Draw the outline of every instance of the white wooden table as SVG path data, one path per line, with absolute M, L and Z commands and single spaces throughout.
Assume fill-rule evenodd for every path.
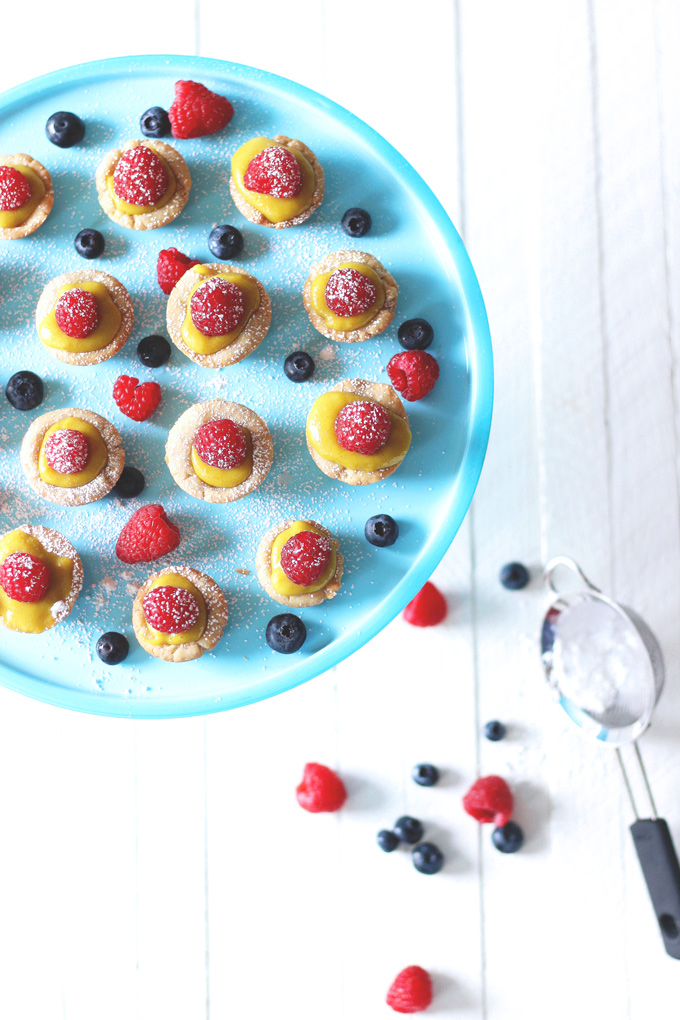
M 680 5 L 674 0 L 429 0 L 385 3 L 165 1 L 163 13 L 142 13 L 138 0 L 117 0 L 95 24 L 89 3 L 36 1 L 4 12 L 0 89 L 62 65 L 131 52 L 193 52 L 263 67 L 311 86 L 359 114 L 402 151 L 431 185 L 465 238 L 487 302 L 495 349 L 497 396 L 488 458 L 471 512 L 435 578 L 454 607 L 445 625 L 425 633 L 397 621 L 362 651 L 329 674 L 272 701 L 212 718 L 140 723 L 86 717 L 40 705 L 0 688 L 0 1016 L 9 1020 L 361 1020 L 395 1015 L 383 1004 L 386 987 L 401 967 L 417 962 L 434 974 L 436 999 L 428 1016 L 466 1020 L 620 1020 L 675 1016 L 680 964 L 665 957 L 627 830 L 632 815 L 612 755 L 581 740 L 554 709 L 544 689 L 536 644 L 545 600 L 538 569 L 554 553 L 571 552 L 594 581 L 640 612 L 660 638 L 668 668 L 667 690 L 643 747 L 658 803 L 680 843 L 680 685 L 680 510 L 679 505 L 680 357 Z M 460 798 L 477 774 L 491 771 L 511 780 L 527 842 L 521 854 L 505 856 L 461 809 Z M 382 855 L 374 833 L 406 811 L 419 815 L 448 857 L 444 873 L 429 879 L 416 873 L 405 854 Z M 299 809 L 292 793 L 307 759 L 338 767 L 350 791 L 348 806 L 336 816 L 310 816 Z M 499 567 L 514 558 L 535 567 L 535 582 L 523 593 L 508 593 L 497 584 Z M 428 791 L 410 782 L 410 767 L 425 759 L 445 769 L 443 783 Z M 480 736 L 489 717 L 508 723 L 508 739 L 493 745 Z M 31 49 L 6 44 L 23 32 L 31 34 Z

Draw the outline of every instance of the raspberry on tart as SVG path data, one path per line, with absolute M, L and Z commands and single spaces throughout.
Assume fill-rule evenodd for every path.
M 174 662 L 190 661 L 203 655 L 205 651 L 214 648 L 220 639 L 228 616 L 226 599 L 218 584 L 208 575 L 187 566 L 172 566 L 159 573 L 152 575 L 140 588 L 135 598 L 132 611 L 133 626 L 138 640 L 144 649 L 155 657 Z
M 385 330 L 393 320 L 397 303 L 398 287 L 393 277 L 375 257 L 366 252 L 343 250 L 328 255 L 312 266 L 303 290 L 303 301 L 312 325 L 323 335 L 330 339 L 342 342 L 360 342 L 370 338 Z
M 20 602 L 36 602 L 41 600 L 47 593 L 50 583 L 50 574 L 49 569 L 43 561 L 29 552 L 12 552 L 0 564 L 0 587 L 8 598 Z
M 245 217 L 256 224 L 273 228 L 285 228 L 303 223 L 318 208 L 323 198 L 325 184 L 323 171 L 314 153 L 301 141 L 277 134 L 273 139 L 256 137 L 243 144 L 232 156 L 230 190 L 236 206 Z
M 122 149 L 114 149 L 103 158 L 97 170 L 96 181 L 99 202 L 107 215 L 121 226 L 138 230 L 154 229 L 170 222 L 178 216 L 188 201 L 191 185 L 191 177 L 186 162 L 176 149 L 159 139 L 131 140 Z
M 83 579 L 82 565 L 77 552 L 68 540 L 58 532 L 45 527 L 24 525 L 0 537 L 0 623 L 11 630 L 29 633 L 40 633 L 54 626 L 69 614 L 82 587 Z
M 62 294 L 57 301 L 55 308 L 55 318 L 60 330 L 68 336 L 75 339 L 83 339 L 87 337 L 95 330 L 99 323 L 99 312 L 96 297 L 91 291 L 87 291 L 77 287 L 73 287 Z
M 54 193 L 50 174 L 41 163 L 24 153 L 17 153 L 12 155 L 0 155 L 0 240 L 8 240 L 17 239 L 31 234 L 41 226 L 51 211 L 54 199 Z
M 31 197 L 31 187 L 28 179 L 15 166 L 0 165 L 0 212 L 8 212 L 17 210 L 26 205 Z
M 155 151 L 146 145 L 139 145 L 124 152 L 116 164 L 112 177 L 112 188 L 114 196 L 122 203 L 150 211 L 161 203 L 171 185 L 171 174 L 167 165 Z
M 47 463 L 52 470 L 60 474 L 74 474 L 84 471 L 90 457 L 90 446 L 86 435 L 77 429 L 69 428 L 61 428 L 51 433 L 44 443 L 44 452 Z
M 256 562 L 258 580 L 268 595 L 279 603 L 296 608 L 302 608 L 316 605 L 335 596 L 340 588 L 343 570 L 343 560 L 338 543 L 329 530 L 313 520 L 299 521 L 284 522 L 269 529 L 260 542 L 257 553 Z
M 214 276 L 198 286 L 192 296 L 189 305 L 190 317 L 194 326 L 206 337 L 225 337 L 237 329 L 243 322 L 246 308 L 243 290 L 235 283 L 220 276 Z
M 201 607 L 197 598 L 192 592 L 185 588 L 175 587 L 171 585 L 163 585 L 149 591 L 143 599 L 142 605 L 145 617 L 150 627 L 164 634 L 185 634 L 195 628 L 201 615 Z
M 217 419 L 208 422 L 201 426 L 195 434 L 193 442 L 194 448 L 203 462 L 212 467 L 224 470 L 232 469 L 242 465 L 248 454 L 248 444 L 244 431 L 230 419 Z
M 58 359 L 72 365 L 87 366 L 99 363 L 115 355 L 124 345 L 131 333 L 134 321 L 132 302 L 126 288 L 114 277 L 94 269 L 85 269 L 64 274 L 50 281 L 41 294 L 36 311 L 36 326 L 41 343 Z
M 391 433 L 392 425 L 389 413 L 385 407 L 372 401 L 355 401 L 344 406 L 338 414 L 334 422 L 334 429 L 338 444 L 343 450 L 369 456 L 375 454 L 385 446 Z

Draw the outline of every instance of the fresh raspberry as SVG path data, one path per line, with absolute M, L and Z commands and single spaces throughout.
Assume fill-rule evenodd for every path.
M 233 107 L 227 98 L 211 91 L 201 84 L 193 81 L 178 81 L 175 85 L 175 98 L 169 110 L 169 116 L 173 137 L 182 139 L 191 138 L 212 134 L 222 129 L 231 121 L 233 114 Z
M 0 169 L 0 211 L 13 211 L 24 205 L 31 198 L 31 188 L 27 179 L 16 167 L 2 165 Z
M 376 299 L 376 288 L 374 284 L 367 276 L 352 268 L 343 268 L 333 272 L 327 282 L 325 290 L 325 300 L 327 305 L 336 315 L 346 317 L 360 315 L 367 311 L 374 303 Z
M 244 294 L 239 287 L 231 282 L 214 276 L 196 289 L 191 299 L 190 308 L 191 319 L 196 328 L 205 335 L 211 337 L 226 335 L 236 328 L 242 320 L 245 312 Z
M 180 544 L 180 529 L 169 520 L 162 506 L 158 504 L 152 504 L 140 508 L 132 515 L 120 534 L 116 546 L 116 556 L 125 563 L 151 562 L 171 552 Z
M 194 436 L 193 445 L 202 461 L 210 466 L 227 470 L 241 465 L 247 456 L 247 442 L 243 431 L 236 423 L 229 419 L 220 419 L 208 422 L 199 428 Z
M 408 401 L 418 400 L 427 395 L 433 388 L 439 376 L 439 366 L 435 358 L 426 351 L 418 350 L 399 352 L 391 358 L 387 365 L 387 373 L 394 388 Z
M 193 593 L 186 589 L 165 585 L 153 589 L 143 598 L 143 611 L 148 623 L 156 630 L 165 633 L 172 634 L 183 633 L 192 629 L 198 620 L 200 613 L 200 607 Z
M 290 198 L 298 196 L 302 189 L 302 179 L 300 167 L 294 155 L 287 149 L 281 146 L 270 146 L 259 153 L 250 161 L 244 175 L 244 185 L 248 190 L 278 198 Z
M 70 337 L 77 339 L 83 339 L 90 335 L 96 328 L 99 322 L 99 310 L 95 295 L 81 288 L 74 287 L 62 294 L 56 303 L 55 314 L 56 320 L 60 330 Z
M 392 425 L 389 413 L 382 405 L 371 401 L 353 401 L 343 407 L 335 420 L 334 427 L 337 440 L 342 449 L 367 455 L 375 454 L 384 446 L 389 437 Z
M 347 794 L 344 784 L 334 771 L 323 765 L 316 763 L 307 763 L 304 768 L 303 779 L 296 789 L 296 796 L 300 806 L 311 813 L 330 812 L 338 810 L 346 802 Z
M 0 586 L 10 599 L 21 602 L 37 602 L 45 596 L 50 584 L 50 576 L 48 566 L 32 554 L 21 552 L 16 552 L 8 555 L 0 567 Z
M 332 549 L 331 544 L 327 537 L 308 531 L 298 533 L 287 540 L 281 551 L 280 563 L 284 573 L 293 583 L 304 586 L 313 584 L 322 576 L 328 565 Z
M 165 193 L 169 184 L 168 172 L 163 162 L 156 152 L 147 146 L 142 144 L 125 151 L 116 164 L 113 175 L 115 195 L 121 200 L 130 204 L 142 207 L 150 207 L 157 203 Z
M 409 966 L 402 970 L 394 980 L 387 993 L 386 1002 L 394 1011 L 405 1014 L 420 1012 L 428 1008 L 432 1001 L 432 985 L 430 976 L 427 971 L 418 966 Z
M 497 827 L 503 827 L 509 820 L 512 814 L 514 803 L 512 792 L 504 779 L 494 775 L 479 778 L 464 796 L 462 801 L 465 811 L 480 823 L 492 823 Z
M 443 595 L 432 582 L 428 581 L 416 595 L 407 605 L 403 612 L 404 619 L 412 625 L 420 627 L 434 626 L 442 622 L 447 615 L 447 604 Z
M 61 474 L 75 474 L 85 469 L 90 456 L 90 450 L 88 440 L 82 432 L 74 429 L 64 428 L 56 431 L 50 435 L 45 444 L 45 454 L 48 465 L 55 471 Z
M 191 259 L 174 247 L 160 251 L 157 262 L 157 277 L 159 285 L 165 294 L 169 295 L 176 284 L 189 269 L 196 265 L 200 264 L 199 260 Z
M 161 390 L 159 384 L 155 382 L 148 382 L 138 385 L 138 378 L 120 375 L 113 386 L 113 397 L 119 409 L 128 417 L 136 421 L 143 421 L 150 417 L 161 401 Z

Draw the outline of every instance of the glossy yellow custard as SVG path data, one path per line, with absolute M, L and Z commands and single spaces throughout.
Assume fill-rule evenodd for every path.
M 186 589 L 195 597 L 199 607 L 199 617 L 193 628 L 179 634 L 165 633 L 155 630 L 146 620 L 146 624 L 149 634 L 145 638 L 151 645 L 176 645 L 192 643 L 199 640 L 205 631 L 207 619 L 207 610 L 204 597 L 199 589 L 183 575 L 175 573 L 169 573 L 158 576 L 150 586 L 149 591 L 160 587 L 167 586 Z
M 56 620 L 51 607 L 56 603 L 68 600 L 71 591 L 73 575 L 73 561 L 67 557 L 60 557 L 47 551 L 37 539 L 18 529 L 5 535 L 0 541 L 0 565 L 11 553 L 27 553 L 36 557 L 48 567 L 50 575 L 50 585 L 44 597 L 37 602 L 22 602 L 9 598 L 0 586 L 0 617 L 8 628 L 18 631 L 32 633 L 40 633 L 55 625 Z
M 392 466 L 401 462 L 409 449 L 411 438 L 411 433 L 407 422 L 387 408 L 391 421 L 391 430 L 387 442 L 376 454 L 363 454 L 343 449 L 338 443 L 335 432 L 335 421 L 342 408 L 350 403 L 368 399 L 353 393 L 332 391 L 321 396 L 314 402 L 308 416 L 306 429 L 308 441 L 315 451 L 323 458 L 350 470 L 371 472 Z
M 38 329 L 39 337 L 45 346 L 73 353 L 90 352 L 100 350 L 109 345 L 120 329 L 122 317 L 107 288 L 103 283 L 92 281 L 64 284 L 59 290 L 53 308 L 42 321 Z M 56 306 L 59 299 L 64 293 L 73 289 L 80 289 L 92 293 L 96 299 L 99 316 L 98 324 L 88 336 L 82 339 L 72 338 L 58 327 L 56 317 Z
M 231 163 L 232 177 L 239 192 L 248 203 L 271 222 L 278 223 L 293 219 L 308 209 L 311 204 L 315 188 L 315 178 L 313 168 L 301 152 L 294 148 L 277 143 L 265 137 L 257 137 L 245 143 L 233 154 Z M 289 198 L 281 198 L 252 191 L 245 186 L 244 177 L 251 161 L 261 152 L 273 146 L 284 148 L 293 155 L 300 169 L 302 181 L 301 191 L 296 196 Z
M 328 272 L 315 277 L 310 284 L 310 303 L 315 312 L 323 318 L 329 329 L 346 332 L 362 328 L 369 323 L 382 308 L 385 302 L 385 294 L 383 285 L 377 273 L 369 266 L 363 263 L 353 262 L 346 262 L 338 265 Z M 362 314 L 351 316 L 340 316 L 333 312 L 326 303 L 325 294 L 327 284 L 332 275 L 339 269 L 353 269 L 360 273 L 371 281 L 376 289 L 376 298 L 372 305 Z
M 27 221 L 44 197 L 46 193 L 44 182 L 36 171 L 31 168 L 18 164 L 7 163 L 2 165 L 11 166 L 22 174 L 27 180 L 30 186 L 31 192 L 30 198 L 23 205 L 16 209 L 4 211 L 0 210 L 0 229 L 10 229 L 20 226 Z
M 205 266 L 195 266 L 191 271 L 200 277 L 193 286 L 188 296 L 186 313 L 181 330 L 182 339 L 191 350 L 198 354 L 205 355 L 213 354 L 234 342 L 242 332 L 252 315 L 260 307 L 260 293 L 257 284 L 244 274 L 216 272 Z M 213 276 L 237 285 L 243 295 L 245 308 L 243 318 L 237 327 L 227 334 L 213 337 L 206 336 L 195 326 L 191 317 L 191 299 L 198 288 Z
M 239 426 L 245 438 L 247 450 L 245 459 L 241 464 L 229 469 L 221 468 L 210 465 L 203 461 L 193 445 L 191 449 L 191 461 L 194 472 L 201 480 L 212 487 L 219 488 L 231 488 L 241 484 L 252 474 L 253 463 L 252 437 L 249 429 Z
M 281 565 L 281 553 L 284 546 L 289 539 L 298 534 L 305 531 L 320 535 L 324 535 L 322 531 L 307 521 L 295 521 L 292 526 L 279 534 L 272 544 L 271 557 L 271 577 L 272 585 L 278 594 L 289 597 L 317 592 L 324 588 L 335 575 L 337 564 L 336 551 L 332 550 L 327 567 L 319 580 L 308 586 L 299 585 L 290 580 L 285 573 Z
M 163 195 L 155 204 L 148 206 L 141 206 L 129 203 L 118 197 L 115 191 L 114 182 L 115 165 L 105 180 L 116 209 L 122 213 L 129 215 L 139 215 L 153 212 L 167 205 L 175 194 L 177 187 L 176 179 L 170 165 L 164 157 L 153 148 L 154 153 L 165 167 L 168 177 L 168 185 Z
M 39 477 L 46 483 L 64 488 L 75 488 L 86 484 L 94 479 L 105 466 L 108 460 L 108 455 L 105 443 L 98 429 L 93 425 L 79 418 L 73 417 L 68 417 L 50 426 L 44 434 L 39 453 L 38 464 Z M 89 458 L 85 468 L 81 471 L 69 474 L 59 472 L 54 470 L 48 463 L 45 451 L 46 443 L 50 436 L 61 429 L 72 429 L 82 433 L 87 439 L 89 450 Z

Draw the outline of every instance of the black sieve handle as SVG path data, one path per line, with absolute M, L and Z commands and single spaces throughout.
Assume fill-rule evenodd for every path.
M 680 867 L 669 829 L 665 819 L 638 819 L 630 828 L 636 850 L 668 955 L 676 959 L 680 959 Z

